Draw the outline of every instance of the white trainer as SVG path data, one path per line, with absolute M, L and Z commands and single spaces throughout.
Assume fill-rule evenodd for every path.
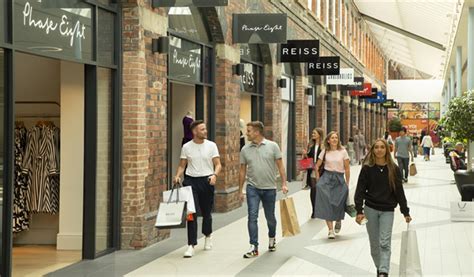
M 209 237 L 205 237 L 204 250 L 211 250 L 213 245 L 212 246 L 212 241 L 210 235 Z
M 335 234 L 333 230 L 332 230 L 330 231 L 329 231 L 328 235 L 328 239 L 335 239 Z
M 194 254 L 194 247 L 191 245 L 189 245 L 183 256 L 185 258 L 191 258 Z

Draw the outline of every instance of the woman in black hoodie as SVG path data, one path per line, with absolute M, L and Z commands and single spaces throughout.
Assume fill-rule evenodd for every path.
M 394 208 L 398 205 L 408 224 L 411 220 L 402 184 L 402 177 L 399 169 L 395 164 L 390 154 L 388 142 L 379 138 L 372 146 L 365 160 L 359 176 L 358 182 L 354 199 L 357 212 L 356 222 L 360 224 L 365 217 L 368 221 L 366 226 L 369 237 L 371 249 L 371 255 L 377 269 L 377 276 L 388 276 L 390 263 L 391 247 L 391 239 L 394 216 Z

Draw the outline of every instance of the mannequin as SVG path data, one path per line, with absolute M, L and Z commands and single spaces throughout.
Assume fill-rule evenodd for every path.
M 183 131 L 184 135 L 182 141 L 182 145 L 192 140 L 193 139 L 193 135 L 191 131 L 190 126 L 194 121 L 193 117 L 193 113 L 192 111 L 188 111 L 185 116 L 184 116 L 182 121 L 183 127 Z
M 245 143 L 245 137 L 242 131 L 245 127 L 245 121 L 242 119 L 240 119 L 240 150 L 244 147 Z

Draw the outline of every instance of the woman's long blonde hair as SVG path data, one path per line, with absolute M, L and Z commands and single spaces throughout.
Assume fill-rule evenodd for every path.
M 330 151 L 331 149 L 331 147 L 329 141 L 332 135 L 336 134 L 338 137 L 338 142 L 337 149 L 340 150 L 343 148 L 341 142 L 339 134 L 337 131 L 331 131 L 326 137 L 324 140 L 324 148 L 326 151 Z
M 395 191 L 396 187 L 397 174 L 397 170 L 398 170 L 393 160 L 389 150 L 389 146 L 387 142 L 383 139 L 377 139 L 372 145 L 364 161 L 364 165 L 367 165 L 371 167 L 375 166 L 375 162 L 376 158 L 374 151 L 376 143 L 379 142 L 383 143 L 384 146 L 386 150 L 385 159 L 385 161 L 387 165 L 388 170 L 389 184 L 392 191 Z

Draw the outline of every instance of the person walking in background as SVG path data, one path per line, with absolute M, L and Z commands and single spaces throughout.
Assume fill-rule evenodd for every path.
M 181 176 L 186 170 L 183 185 L 192 187 L 194 201 L 196 206 L 196 211 L 200 213 L 203 217 L 202 232 L 205 236 L 204 250 L 212 250 L 211 236 L 212 232 L 212 216 L 211 214 L 214 202 L 214 186 L 216 183 L 217 177 L 221 170 L 220 158 L 217 146 L 214 142 L 207 140 L 207 131 L 206 124 L 201 120 L 197 120 L 192 123 L 190 127 L 193 134 L 193 139 L 183 145 L 181 152 L 180 161 L 174 181 L 175 185 L 181 182 Z M 194 213 L 192 221 L 187 221 L 188 247 L 184 254 L 185 259 L 194 256 L 194 248 L 197 244 L 197 213 Z
M 358 133 L 358 143 L 356 146 L 359 150 L 359 155 L 358 163 L 361 164 L 363 159 L 365 158 L 367 145 L 365 136 L 361 133 L 363 132 L 359 130 Z
M 391 245 L 391 239 L 394 217 L 394 210 L 398 203 L 407 223 L 412 220 L 410 216 L 402 183 L 402 177 L 400 169 L 396 166 L 388 150 L 389 146 L 385 140 L 378 139 L 372 146 L 368 153 L 367 158 L 360 172 L 354 199 L 357 212 L 356 222 L 360 224 L 364 218 L 367 218 L 366 228 L 368 233 L 372 258 L 377 269 L 377 276 L 388 276 L 390 267 Z
M 388 144 L 390 148 L 389 147 L 390 152 L 393 152 L 394 146 L 394 145 L 392 137 L 388 131 L 386 131 L 384 136 L 384 140 L 387 141 Z
M 239 184 L 240 200 L 243 201 L 244 197 L 242 190 L 244 183 L 247 182 L 246 194 L 247 198 L 248 214 L 248 229 L 250 240 L 250 248 L 243 256 L 245 259 L 259 256 L 258 247 L 258 215 L 260 202 L 262 202 L 264 212 L 267 223 L 268 229 L 269 244 L 268 248 L 271 252 L 276 251 L 276 224 L 275 211 L 277 180 L 277 173 L 279 172 L 282 184 L 282 190 L 285 195 L 288 191 L 286 180 L 286 176 L 282 158 L 282 154 L 277 143 L 266 139 L 263 134 L 264 126 L 262 122 L 258 121 L 247 123 L 247 137 L 250 142 L 243 147 L 240 154 L 240 167 Z
M 303 154 L 303 158 L 312 158 L 316 162 L 318 157 L 322 150 L 321 142 L 323 138 L 323 130 L 320 128 L 315 128 L 312 132 L 312 136 L 311 140 L 308 145 L 308 150 L 305 150 Z M 305 188 L 310 188 L 310 198 L 312 206 L 312 213 L 311 218 L 315 218 L 314 216 L 314 212 L 316 188 L 316 176 L 313 168 L 307 170 L 306 175 L 306 184 Z
M 430 150 L 433 149 L 434 145 L 433 143 L 430 135 L 425 135 L 422 140 L 421 145 L 422 146 L 424 155 L 424 159 L 425 161 L 429 161 L 430 159 Z
M 339 233 L 342 225 L 340 221 L 344 219 L 346 201 L 348 196 L 348 188 L 350 180 L 350 160 L 347 151 L 342 146 L 338 133 L 332 130 L 324 140 L 324 149 L 318 157 L 318 161 L 316 165 L 316 175 L 317 179 L 316 192 L 316 198 L 314 211 L 315 217 L 325 220 L 328 228 L 328 239 L 335 239 L 335 234 Z M 324 169 L 322 175 L 320 175 L 320 167 Z M 334 220 L 337 223 L 333 225 Z
M 413 161 L 412 144 L 410 138 L 406 136 L 406 129 L 404 126 L 400 132 L 400 136 L 395 140 L 395 148 L 394 152 L 397 159 L 398 165 L 401 171 L 403 180 L 404 182 L 408 182 L 408 171 L 410 159 L 410 156 Z
M 414 133 L 412 138 L 413 154 L 415 159 L 417 157 L 419 141 L 419 136 L 418 138 L 417 133 Z

